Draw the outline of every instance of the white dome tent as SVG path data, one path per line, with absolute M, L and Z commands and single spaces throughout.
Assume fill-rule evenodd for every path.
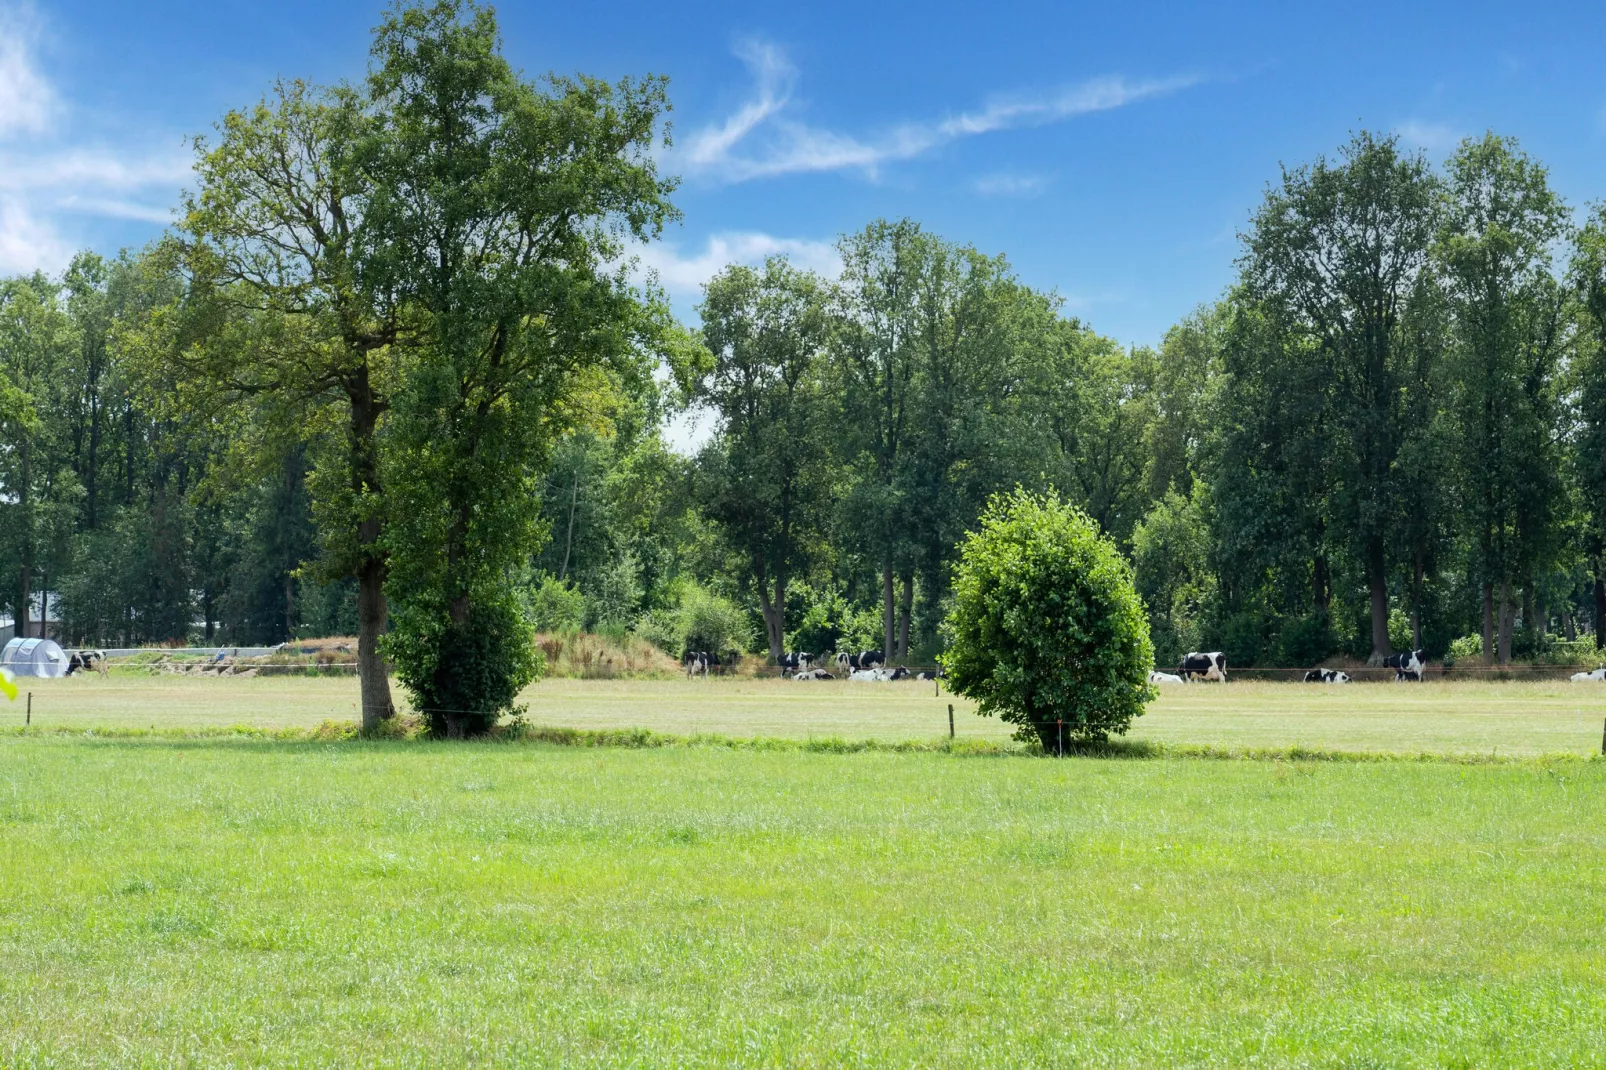
M 53 678 L 65 676 L 68 665 L 68 659 L 61 647 L 53 640 L 38 638 L 16 638 L 8 641 L 0 655 L 0 667 L 4 667 L 17 677 L 34 677 Z

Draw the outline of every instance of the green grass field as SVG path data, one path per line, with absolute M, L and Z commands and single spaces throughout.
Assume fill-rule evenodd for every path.
M 1606 713 L 1606 687 L 1586 684 L 1466 681 L 1418 685 L 1356 684 L 1345 687 L 1251 682 L 1166 688 L 1133 727 L 1132 739 L 1238 748 L 1289 747 L 1409 753 L 1528 755 L 1599 752 Z M 924 740 L 947 734 L 947 705 L 955 706 L 955 731 L 961 738 L 1008 739 L 1011 729 L 995 720 L 975 716 L 971 704 L 922 684 L 797 683 L 774 680 L 670 680 L 660 681 L 546 680 L 525 692 L 532 723 L 577 728 L 644 728 L 674 734 L 706 733 L 740 737 Z M 356 720 L 357 684 L 353 677 L 223 679 L 117 676 L 34 682 L 34 723 L 44 729 L 179 729 L 240 724 L 268 728 L 314 726 L 325 720 Z M 0 727 L 21 724 L 23 704 L 0 705 Z
M 1606 1065 L 1606 762 L 1583 756 L 1598 750 L 1606 689 L 1534 684 L 1314 687 L 1256 683 L 1168 691 L 1133 732 L 1140 739 L 1216 745 L 1502 756 L 1502 761 L 1119 759 L 686 747 L 580 748 L 527 743 L 271 742 L 238 736 L 117 738 L 116 729 L 310 725 L 351 716 L 352 679 L 110 679 L 35 685 L 35 732 L 0 731 L 0 1065 L 1199 1065 Z M 921 686 L 670 680 L 656 683 L 546 681 L 529 693 L 535 723 L 731 735 L 925 740 L 946 732 L 946 704 Z M 955 703 L 960 737 L 1005 739 L 1005 728 Z M 19 704 L 0 706 L 0 726 L 21 721 Z
M 736 751 L 722 748 L 580 749 L 521 744 L 267 743 L 246 740 L 128 741 L 5 736 L 0 752 L 0 1064 L 817 1065 L 1597 1065 L 1606 1060 L 1606 763 L 1573 759 L 1506 763 L 1130 760 Z

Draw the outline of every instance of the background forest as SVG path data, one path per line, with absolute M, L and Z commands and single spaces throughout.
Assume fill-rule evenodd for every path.
M 416 552 L 382 578 L 407 606 L 428 604 L 431 571 L 484 558 L 462 591 L 500 590 L 527 627 L 640 636 L 664 648 L 762 651 L 885 648 L 894 662 L 929 663 L 939 650 L 955 546 L 995 491 L 1054 487 L 1086 511 L 1132 560 L 1161 665 L 1192 649 L 1223 649 L 1235 665 L 1307 666 L 1335 654 L 1365 659 L 1420 645 L 1433 657 L 1592 660 L 1606 601 L 1606 209 L 1577 212 L 1549 190 L 1544 166 L 1496 134 L 1466 141 L 1441 165 L 1365 132 L 1327 158 L 1277 174 L 1241 236 L 1236 285 L 1168 331 L 1158 348 L 1120 346 L 1017 277 L 1006 258 L 942 239 L 909 220 L 879 220 L 839 240 L 841 274 L 827 279 L 786 262 L 730 266 L 707 284 L 695 330 L 673 324 L 651 280 L 623 272 L 625 247 L 587 234 L 592 275 L 560 286 L 530 267 L 554 309 L 592 308 L 588 330 L 544 339 L 546 361 L 587 353 L 558 390 L 532 371 L 522 380 L 452 349 L 454 338 L 499 338 L 502 321 L 394 257 L 384 284 L 406 301 L 369 303 L 363 375 L 407 377 L 364 429 L 342 415 L 359 400 L 349 374 L 305 375 L 305 351 L 286 341 L 317 287 L 338 295 L 338 265 L 370 255 L 359 277 L 372 286 L 380 248 L 406 248 L 409 220 L 363 201 L 389 242 L 329 248 L 296 279 L 264 267 L 237 195 L 255 145 L 342 116 L 397 115 L 362 173 L 424 188 L 406 138 L 427 136 L 427 79 L 380 35 L 366 104 L 286 86 L 260 110 L 230 117 L 200 156 L 197 194 L 167 242 L 110 257 L 84 251 L 63 275 L 0 280 L 0 602 L 28 635 L 44 623 L 72 644 L 261 643 L 359 630 L 363 560 L 407 540 L 445 546 L 438 561 Z M 598 98 L 597 158 L 623 158 L 655 136 L 663 87 L 566 83 L 539 94 L 491 68 L 474 101 L 523 92 L 561 108 Z M 585 215 L 627 218 L 645 241 L 672 215 L 672 185 L 639 159 Z M 383 535 L 364 534 L 349 478 L 363 448 L 397 491 Z M 476 398 L 475 382 L 513 406 L 467 453 L 446 456 Z M 708 434 L 693 456 L 666 444 L 667 421 L 690 409 Z M 438 219 L 467 219 L 478 206 L 440 205 Z M 401 20 L 393 34 L 447 32 Z M 507 514 L 480 530 L 484 502 Z

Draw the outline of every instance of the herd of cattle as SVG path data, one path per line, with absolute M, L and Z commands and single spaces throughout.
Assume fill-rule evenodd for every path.
M 884 651 L 865 650 L 857 652 L 840 651 L 830 655 L 817 656 L 806 652 L 787 652 L 778 657 L 782 677 L 799 681 L 831 680 L 841 678 L 859 681 L 894 681 L 909 679 L 930 681 L 939 677 L 941 672 L 916 671 L 901 667 L 886 667 Z M 682 664 L 688 676 L 699 675 L 706 677 L 710 672 L 719 672 L 726 663 L 736 661 L 735 655 L 728 655 L 723 661 L 717 653 L 702 651 L 690 651 L 683 656 Z
M 1179 684 L 1197 681 L 1211 681 L 1223 683 L 1227 682 L 1227 663 L 1223 651 L 1211 652 L 1190 652 L 1181 659 L 1177 674 L 1153 671 L 1149 675 L 1149 682 L 1156 684 Z M 1387 656 L 1382 666 L 1395 670 L 1395 681 L 1423 681 L 1426 668 L 1425 650 L 1419 649 Z M 1302 678 L 1305 683 L 1344 684 L 1351 682 L 1351 675 L 1341 670 L 1318 668 L 1307 671 Z
M 786 652 L 778 658 L 782 678 L 804 681 L 844 678 L 859 681 L 931 680 L 942 675 L 940 671 L 912 671 L 902 667 L 886 668 L 883 650 L 866 650 L 858 652 L 843 651 L 819 656 L 804 652 Z M 1181 660 L 1175 673 L 1151 671 L 1148 677 L 1150 684 L 1165 685 L 1197 682 L 1227 682 L 1227 660 L 1223 651 L 1187 653 Z M 1424 680 L 1427 666 L 1425 649 L 1417 649 L 1391 655 L 1384 659 L 1383 668 L 1395 670 L 1395 682 Z M 736 655 L 728 655 L 725 661 L 712 652 L 688 652 L 682 660 L 687 676 L 718 672 L 726 662 L 735 663 Z M 1304 673 L 1304 683 L 1348 684 L 1353 678 L 1341 669 L 1315 668 Z M 1606 682 L 1606 668 L 1572 674 L 1571 681 Z

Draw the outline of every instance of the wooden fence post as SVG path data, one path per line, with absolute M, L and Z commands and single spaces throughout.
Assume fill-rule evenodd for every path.
M 948 716 L 950 731 L 950 739 L 955 739 L 954 713 L 952 704 L 948 704 Z M 1606 740 L 1603 740 L 1603 748 L 1606 748 Z

